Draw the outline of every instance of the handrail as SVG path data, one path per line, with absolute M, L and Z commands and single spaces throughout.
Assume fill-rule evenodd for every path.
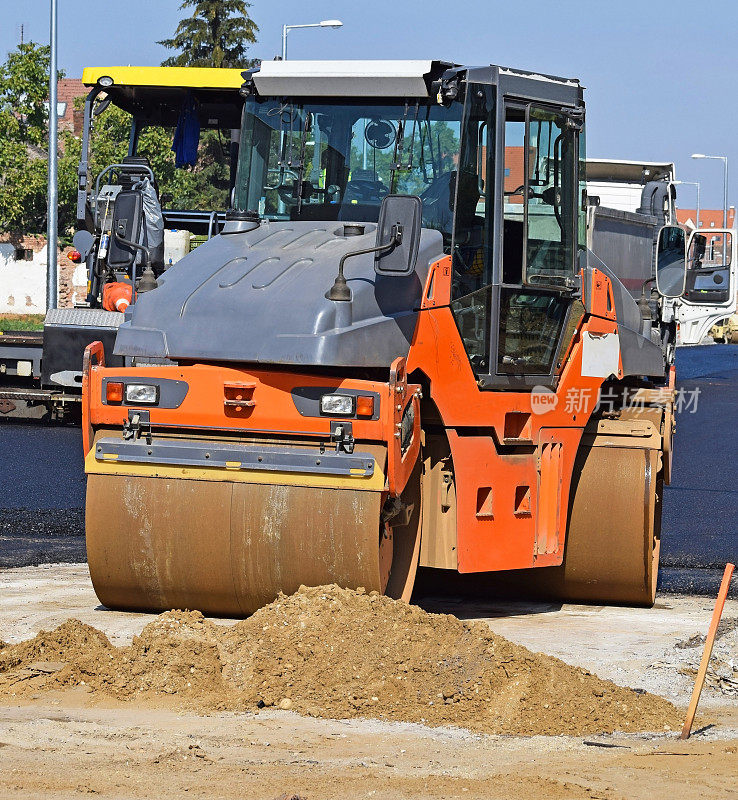
M 144 165 L 136 164 L 111 164 L 101 171 L 96 178 L 95 187 L 94 222 L 96 231 L 99 223 L 99 209 L 98 202 L 100 183 L 103 176 L 115 169 L 125 172 L 136 174 L 146 171 L 149 175 L 153 186 L 154 181 L 154 175 L 152 169 Z

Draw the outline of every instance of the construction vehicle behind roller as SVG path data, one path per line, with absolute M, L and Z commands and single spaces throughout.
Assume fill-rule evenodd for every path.
M 648 205 L 635 221 L 610 214 L 608 247 L 615 267 L 588 249 L 583 90 L 578 81 L 497 67 L 465 67 L 436 61 L 368 62 L 284 61 L 244 73 L 244 106 L 234 208 L 220 233 L 161 275 L 156 289 L 140 295 L 118 330 L 114 353 L 126 366 L 109 366 L 98 343 L 85 351 L 83 429 L 87 485 L 86 529 L 89 567 L 96 594 L 107 607 L 129 609 L 196 608 L 209 613 L 245 615 L 300 585 L 340 584 L 409 599 L 418 567 L 469 573 L 496 573 L 528 592 L 582 601 L 651 605 L 656 592 L 663 485 L 669 481 L 673 429 L 675 320 L 664 320 L 664 304 L 685 292 L 686 234 Z
M 710 330 L 709 334 L 716 343 L 731 343 L 738 344 L 738 315 L 734 314 L 716 323 Z
M 663 224 L 677 224 L 676 201 L 677 184 L 673 162 L 658 162 L 588 159 L 586 168 L 591 219 L 588 225 L 590 248 L 610 265 L 612 256 L 607 244 L 611 231 L 610 217 L 617 215 L 630 220 L 634 233 L 639 230 L 647 239 L 651 232 L 643 225 L 645 213 L 663 219 Z M 676 345 L 698 345 L 714 325 L 736 311 L 738 298 L 738 241 L 735 229 L 693 228 L 689 231 L 687 285 L 682 297 L 668 299 L 662 304 L 662 321 L 676 321 Z
M 96 339 L 103 343 L 110 364 L 124 365 L 123 359 L 113 356 L 113 343 L 125 309 L 134 299 L 148 262 L 156 276 L 189 251 L 193 237 L 210 238 L 223 226 L 236 168 L 241 108 L 241 72 L 237 69 L 142 67 L 85 68 L 82 81 L 90 89 L 85 101 L 80 163 L 78 169 L 77 226 L 71 258 L 85 268 L 86 296 L 78 297 L 73 308 L 53 308 L 46 314 L 43 331 L 0 331 L 0 415 L 25 416 L 49 416 L 56 419 L 78 419 L 81 398 L 82 360 L 85 347 Z M 155 127 L 163 136 L 173 138 L 184 112 L 189 108 L 199 130 L 218 130 L 222 144 L 221 164 L 233 166 L 224 187 L 213 187 L 213 200 L 220 194 L 223 203 L 210 208 L 192 208 L 192 198 L 161 195 L 149 158 L 141 148 L 141 133 Z M 127 153 L 118 164 L 108 164 L 93 175 L 90 160 L 98 141 L 95 131 L 107 125 L 106 110 L 113 107 L 131 114 Z M 196 152 L 198 137 L 193 135 L 192 141 Z

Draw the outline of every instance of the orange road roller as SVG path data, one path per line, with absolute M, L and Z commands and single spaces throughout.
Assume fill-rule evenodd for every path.
M 586 198 L 583 91 L 578 81 L 494 66 L 472 67 L 421 61 L 275 61 L 244 73 L 242 116 L 233 202 L 221 231 L 157 277 L 139 285 L 117 334 L 114 351 L 126 366 L 107 367 L 99 343 L 86 349 L 83 377 L 83 432 L 87 481 L 86 530 L 90 574 L 100 601 L 110 608 L 156 610 L 187 608 L 214 614 L 245 615 L 301 585 L 340 584 L 409 600 L 418 567 L 469 573 L 495 572 L 524 591 L 588 602 L 653 604 L 658 568 L 662 487 L 669 479 L 673 429 L 675 324 L 666 301 L 685 292 L 685 232 L 669 224 L 674 187 L 647 185 L 649 204 L 634 212 L 609 213 L 607 225 L 596 225 L 601 208 Z

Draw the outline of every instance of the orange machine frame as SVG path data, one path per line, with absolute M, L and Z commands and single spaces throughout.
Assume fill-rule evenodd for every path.
M 582 434 L 591 414 L 604 379 L 582 376 L 582 336 L 584 330 L 599 334 L 617 332 L 611 282 L 604 273 L 595 270 L 590 290 L 593 313 L 579 321 L 568 349 L 555 393 L 556 402 L 544 415 L 533 411 L 530 392 L 482 391 L 476 381 L 449 306 L 452 273 L 450 256 L 433 263 L 425 287 L 419 320 L 408 356 L 408 372 L 425 374 L 431 394 L 445 427 L 451 450 L 456 487 L 457 557 L 459 572 L 495 571 L 562 564 L 569 496 L 574 463 Z M 572 391 L 593 401 L 587 408 L 567 411 L 566 399 Z

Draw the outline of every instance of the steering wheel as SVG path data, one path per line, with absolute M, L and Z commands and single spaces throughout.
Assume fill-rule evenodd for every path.
M 272 190 L 279 189 L 279 187 L 284 185 L 284 177 L 287 176 L 296 180 L 298 177 L 297 173 L 293 170 L 285 168 L 271 168 L 267 170 L 267 176 L 271 175 L 277 175 L 278 177 L 277 181 L 273 184 L 265 183 L 264 190 Z
M 350 180 L 347 185 L 346 190 L 346 195 L 352 195 L 356 194 L 359 201 L 367 202 L 371 203 L 382 199 L 389 194 L 389 189 L 381 183 L 373 181 L 361 179 Z

